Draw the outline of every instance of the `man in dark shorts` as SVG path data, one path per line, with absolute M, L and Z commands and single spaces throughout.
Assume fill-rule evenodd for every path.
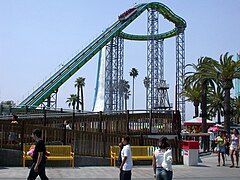
M 35 146 L 35 148 L 33 154 L 33 163 L 30 170 L 29 175 L 27 179 L 28 180 L 35 180 L 39 174 L 41 180 L 48 180 L 48 178 L 46 175 L 45 169 L 46 161 L 46 149 L 44 141 L 41 139 L 42 133 L 42 131 L 38 129 L 34 129 L 32 135 L 33 139 L 36 141 Z

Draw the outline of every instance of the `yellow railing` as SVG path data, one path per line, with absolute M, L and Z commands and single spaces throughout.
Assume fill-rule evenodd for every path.
M 46 145 L 46 151 L 49 152 L 49 156 L 47 156 L 47 161 L 50 160 L 70 160 L 70 163 L 71 167 L 74 167 L 74 152 L 72 151 L 72 147 L 69 145 Z M 28 145 L 24 144 L 23 149 L 23 167 L 27 166 L 26 165 L 26 160 L 32 160 L 32 158 L 29 154 L 28 156 L 27 153 L 29 150 L 31 145 Z
M 154 146 L 131 146 L 132 158 L 134 160 L 152 160 L 152 158 L 154 150 Z M 116 166 L 116 162 L 118 158 L 120 151 L 120 150 L 119 146 L 110 146 L 110 161 L 111 167 L 113 164 L 115 168 Z

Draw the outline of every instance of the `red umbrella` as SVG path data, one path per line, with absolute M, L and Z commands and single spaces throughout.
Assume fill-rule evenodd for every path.
M 221 130 L 222 128 L 223 130 L 223 126 L 218 124 L 217 124 L 213 126 L 208 129 L 208 133 L 210 131 L 216 132 Z
M 210 127 L 208 130 L 208 132 L 211 131 L 216 132 L 220 130 L 220 127 L 216 126 L 212 126 L 214 127 Z

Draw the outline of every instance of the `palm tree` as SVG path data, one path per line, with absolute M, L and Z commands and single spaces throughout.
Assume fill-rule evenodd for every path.
M 127 110 L 127 100 L 129 99 L 130 93 L 130 89 L 129 91 L 130 87 L 129 82 L 125 80 L 120 80 L 119 82 L 120 88 L 119 86 L 119 91 L 121 96 L 125 96 L 124 97 L 125 110 Z
M 85 85 L 85 78 L 81 77 L 78 77 L 75 81 L 75 87 L 77 87 L 77 105 L 76 109 L 79 110 L 79 104 L 81 103 L 81 108 L 82 112 L 84 110 L 84 106 L 83 93 L 83 88 Z M 79 97 L 80 92 L 81 90 L 81 102 L 80 100 L 80 95 Z
M 75 118 L 75 108 L 77 100 L 77 95 L 75 94 L 70 94 L 70 97 L 68 97 L 66 103 L 68 103 L 69 108 L 71 105 L 73 107 L 72 122 L 72 128 L 74 131 L 74 126 L 75 122 L 74 124 Z
M 75 108 L 77 100 L 77 95 L 75 94 L 70 94 L 70 97 L 68 97 L 66 103 L 68 103 L 69 108 L 71 105 L 73 108 L 73 112 L 75 109 Z
M 146 76 L 143 81 L 144 86 L 146 89 L 146 111 L 148 108 L 148 104 L 147 101 L 148 103 L 147 99 L 147 95 L 150 84 L 150 78 Z
M 195 69 L 195 72 L 189 72 L 185 73 L 186 78 L 185 81 L 188 84 L 193 84 L 194 87 L 199 86 L 201 87 L 201 101 L 202 119 L 202 132 L 205 133 L 207 132 L 207 115 L 208 117 L 207 110 L 207 95 L 209 87 L 214 87 L 214 78 L 216 74 L 209 70 L 211 68 L 215 66 L 213 65 L 217 63 L 212 59 L 208 57 L 202 57 L 198 59 L 198 63 L 197 65 L 193 64 L 189 64 L 186 66 L 190 66 Z M 207 140 L 204 136 L 202 139 L 204 152 L 205 151 L 207 150 Z
M 219 83 L 215 85 L 218 87 L 209 90 L 208 100 L 209 104 L 208 105 L 208 109 L 209 115 L 213 115 L 211 116 L 215 117 L 217 113 L 217 120 L 218 124 L 221 124 L 221 116 L 223 116 L 223 112 L 224 108 L 223 104 L 224 98 L 223 91 L 222 87 L 220 83 Z
M 214 67 L 212 65 L 217 63 L 212 59 L 208 57 L 202 57 L 198 59 L 198 63 L 197 65 L 193 64 L 186 65 L 191 67 L 196 71 L 194 72 L 189 72 L 185 73 L 185 78 L 186 76 L 185 83 L 188 84 L 193 84 L 194 87 L 201 87 L 201 99 L 202 119 L 202 132 L 206 133 L 207 131 L 207 126 L 206 122 L 207 118 L 207 96 L 208 88 L 210 87 L 214 87 L 214 81 L 213 77 L 215 77 L 215 74 L 211 74 L 213 73 L 207 69 Z
M 132 98 L 132 110 L 134 110 L 134 81 L 135 79 L 138 75 L 138 70 L 136 68 L 132 68 L 130 72 L 129 71 L 131 77 L 132 75 L 133 78 L 133 82 L 132 93 L 133 91 Z
M 233 79 L 238 78 L 240 77 L 240 70 L 239 72 L 240 65 L 240 61 L 235 62 L 232 58 L 234 57 L 232 55 L 228 56 L 228 52 L 224 54 L 226 55 L 221 55 L 220 58 L 220 62 L 217 63 L 212 69 L 212 73 L 215 73 L 215 78 L 219 80 L 222 84 L 224 93 L 224 127 L 225 131 L 230 132 L 230 128 L 231 112 L 231 108 L 230 101 L 231 99 L 230 95 L 230 91 L 233 87 Z
M 232 102 L 233 112 L 233 116 L 234 114 L 236 124 L 239 124 L 240 112 L 240 97 L 238 96 L 239 97 L 235 97 Z
M 184 87 L 183 91 L 179 94 L 182 96 L 186 97 L 186 101 L 193 102 L 194 108 L 195 108 L 195 112 L 194 117 L 198 117 L 199 115 L 199 105 L 201 101 L 201 87 L 198 85 L 194 87 L 191 83 L 190 85 L 185 84 Z

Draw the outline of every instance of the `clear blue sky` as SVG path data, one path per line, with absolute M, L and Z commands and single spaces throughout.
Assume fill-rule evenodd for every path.
M 0 92 L 0 101 L 11 100 L 19 103 L 30 93 L 48 77 L 59 68 L 61 64 L 66 62 L 89 43 L 106 28 L 116 21 L 119 14 L 132 7 L 136 3 L 149 2 L 151 1 L 95 0 L 90 1 L 78 0 L 43 0 L 39 1 L 25 0 L 0 0 L 0 75 L 1 79 Z M 186 63 L 196 63 L 197 59 L 202 56 L 209 56 L 218 60 L 221 54 L 228 52 L 234 55 L 239 51 L 240 7 L 240 0 L 199 0 L 201 1 L 180 0 L 174 1 L 164 0 L 160 2 L 168 6 L 173 12 L 186 20 L 187 24 L 187 28 L 185 32 L 186 38 Z M 129 72 L 132 67 L 139 69 L 139 75 L 136 79 L 135 107 L 142 110 L 145 106 L 145 89 L 143 85 L 143 80 L 146 75 L 146 42 L 125 41 L 125 47 L 124 78 L 130 81 Z M 81 69 L 59 89 L 59 94 L 58 107 L 67 108 L 66 99 L 70 94 L 75 93 L 74 82 L 77 77 L 81 76 L 86 78 L 85 94 L 86 110 L 91 110 L 93 101 L 97 66 L 97 55 Z M 170 85 L 169 95 L 171 102 L 174 102 L 175 70 L 175 38 L 165 40 L 165 78 Z M 146 13 L 145 13 L 124 31 L 135 34 L 146 34 Z M 173 25 L 162 18 L 160 20 L 160 32 L 172 29 Z M 192 106 L 187 104 L 186 111 L 187 119 L 192 117 L 194 112 Z

